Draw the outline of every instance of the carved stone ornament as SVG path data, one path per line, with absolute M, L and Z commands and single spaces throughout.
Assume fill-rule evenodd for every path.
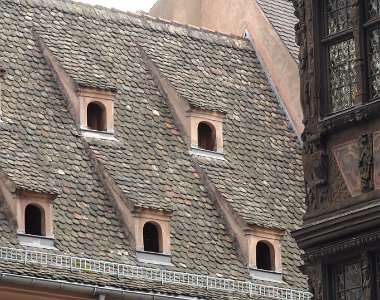
M 367 192 L 373 189 L 373 157 L 372 136 L 368 134 L 363 134 L 359 139 L 359 151 L 360 155 L 359 164 L 359 168 L 361 183 L 361 188 L 362 192 Z
M 346 142 L 342 144 L 336 145 L 332 148 L 337 164 L 339 167 L 340 172 L 344 179 L 346 185 L 351 195 L 352 196 L 356 196 L 361 194 L 361 181 L 359 167 L 360 155 L 359 144 L 359 140 L 352 140 Z
M 362 271 L 363 285 L 362 283 L 363 288 L 363 292 L 362 290 L 363 295 L 362 299 L 371 299 L 372 288 L 373 282 L 373 270 L 371 270 L 371 265 L 369 259 L 370 259 L 367 253 L 363 253 L 361 256 Z
M 344 241 L 331 244 L 322 248 L 314 249 L 316 250 L 309 251 L 302 256 L 303 259 L 306 264 L 310 264 L 314 262 L 319 261 L 327 257 L 330 257 L 339 253 L 343 255 L 356 251 L 361 248 L 369 247 L 369 245 L 380 244 L 380 230 L 372 233 L 363 235 L 355 238 L 356 239 L 349 239 Z
M 311 155 L 311 159 L 308 167 L 305 173 L 311 174 L 306 181 L 307 187 L 306 203 L 309 211 L 317 209 L 321 207 L 322 202 L 326 199 L 328 186 L 327 185 L 327 155 L 321 151 L 317 151 Z
M 303 1 L 294 1 L 293 4 L 295 8 L 295 16 L 300 20 L 295 26 L 296 42 L 300 48 L 298 57 L 299 59 L 299 72 L 301 81 L 301 89 L 300 94 L 301 104 L 304 115 L 304 120 L 309 120 L 309 114 L 310 101 L 309 85 L 307 68 L 308 56 L 307 52 L 306 35 L 306 27 L 304 19 L 304 5 Z
M 373 133 L 373 146 L 374 166 L 374 189 L 379 189 L 380 191 L 380 131 L 378 131 Z
M 313 296 L 312 300 L 322 300 L 322 275 L 321 266 L 319 265 L 309 265 L 305 267 L 307 276 L 308 276 L 308 284 L 310 288 L 310 292 L 314 295 Z

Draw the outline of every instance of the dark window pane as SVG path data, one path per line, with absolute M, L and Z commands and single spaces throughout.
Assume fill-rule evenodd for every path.
M 201 122 L 198 126 L 198 147 L 202 149 L 213 151 L 215 150 L 215 136 L 214 138 L 215 133 L 211 127 L 205 123 Z
M 144 225 L 143 232 L 144 247 L 144 251 L 153 252 L 160 252 L 159 241 L 159 235 L 158 228 L 153 224 L 148 222 Z
M 368 0 L 368 18 L 371 19 L 375 18 L 379 16 L 380 16 L 380 0 Z
M 356 76 L 354 68 L 355 46 L 353 39 L 349 39 L 349 40 L 335 44 L 329 47 L 329 76 L 330 80 L 329 85 L 331 107 L 331 111 L 334 112 L 352 107 L 354 103 L 354 98 L 357 89 L 356 82 Z
M 95 103 L 89 103 L 87 109 L 87 127 L 93 130 L 101 131 L 105 130 L 104 121 L 104 112 L 103 108 L 99 105 Z
M 267 270 L 272 270 L 271 253 L 269 246 L 263 242 L 259 242 L 257 243 L 256 252 L 256 265 L 258 269 Z
M 341 300 L 359 300 L 363 299 L 362 292 L 362 275 L 361 262 L 356 262 L 358 263 L 354 263 L 337 266 L 335 274 L 336 278 L 336 285 L 335 289 L 336 293 L 336 299 Z
M 30 204 L 26 206 L 25 211 L 25 232 L 26 234 L 37 235 L 41 236 L 42 234 L 42 227 L 41 212 L 39 208 L 31 204 Z
M 328 34 L 333 34 L 352 27 L 351 20 L 351 7 L 350 0 L 327 0 L 327 5 L 326 9 L 327 17 L 327 22 Z
M 371 99 L 380 98 L 380 28 L 375 29 L 369 32 L 369 56 L 370 72 Z

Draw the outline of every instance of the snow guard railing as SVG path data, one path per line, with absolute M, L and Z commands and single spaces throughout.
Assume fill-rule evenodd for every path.
M 0 259 L 20 262 L 24 264 L 38 264 L 53 267 L 74 270 L 81 270 L 115 276 L 118 278 L 126 278 L 159 282 L 162 284 L 169 284 L 182 285 L 190 287 L 246 294 L 252 297 L 258 296 L 272 299 L 287 300 L 312 300 L 312 294 L 308 292 L 253 283 L 246 281 L 240 281 L 209 276 L 150 268 L 129 265 L 118 263 L 57 254 L 4 247 L 0 247 Z

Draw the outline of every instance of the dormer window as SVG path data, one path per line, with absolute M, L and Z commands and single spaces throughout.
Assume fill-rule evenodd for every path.
M 269 243 L 263 241 L 259 241 L 256 246 L 256 263 L 257 269 L 266 270 L 273 270 L 272 257 L 272 253 L 271 248 L 273 248 L 272 245 L 268 245 Z
M 168 212 L 161 209 L 152 209 L 135 207 L 134 214 L 135 233 L 137 258 L 142 262 L 149 263 L 167 265 L 171 265 L 170 244 L 170 224 L 171 212 Z
M 211 124 L 209 124 L 205 122 L 200 122 L 198 125 L 198 147 L 205 150 L 214 151 L 216 147 L 215 142 L 215 127 Z
M 43 227 L 44 223 L 44 213 L 42 207 L 41 209 L 37 206 L 33 204 L 28 204 L 25 209 L 25 234 L 35 235 L 38 236 L 42 236 L 43 232 L 45 231 Z
M 106 121 L 106 108 L 100 103 L 94 102 L 92 102 L 88 104 L 87 109 L 87 127 L 92 130 L 101 131 L 106 131 L 106 125 L 105 127 Z
M 190 154 L 207 157 L 219 159 L 224 159 L 223 150 L 223 123 L 226 115 L 225 113 L 206 110 L 198 109 L 193 108 L 189 113 L 189 119 L 190 123 L 189 125 L 191 140 L 191 149 Z
M 16 204 L 14 207 L 15 211 L 13 212 L 17 218 L 17 230 L 18 238 L 21 244 L 35 247 L 54 248 L 53 217 L 53 201 L 56 195 L 27 191 L 18 191 Z
M 79 90 L 80 110 L 80 117 L 81 131 L 84 136 L 89 137 L 105 139 L 114 139 L 114 99 L 116 94 L 115 91 L 86 87 Z
M 248 252 L 248 267 L 251 275 L 254 279 L 278 281 L 282 281 L 282 271 L 281 248 L 281 240 L 284 234 L 284 231 L 279 229 L 266 228 L 253 225 L 251 225 L 244 231 L 247 238 Z
M 161 230 L 160 226 L 155 224 L 151 222 L 146 222 L 143 229 L 144 250 L 144 251 L 151 252 L 155 252 L 157 253 L 162 252 Z

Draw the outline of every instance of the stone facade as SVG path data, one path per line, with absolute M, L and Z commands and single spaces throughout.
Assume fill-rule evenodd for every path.
M 374 58 L 375 46 L 366 48 L 366 40 L 372 43 L 372 36 L 380 22 L 378 7 L 371 1 L 343 1 L 333 10 L 330 1 L 293 1 L 299 21 L 297 25 L 297 38 L 300 48 L 301 99 L 305 120 L 303 165 L 306 185 L 306 203 L 308 207 L 302 229 L 293 233 L 300 247 L 306 251 L 303 257 L 305 262 L 304 271 L 309 277 L 309 284 L 315 299 L 379 299 L 379 259 L 380 249 L 379 236 L 380 224 L 378 216 L 379 210 L 379 191 L 376 180 L 379 168 L 377 162 L 379 143 L 378 137 L 379 127 L 379 100 L 375 93 L 376 83 L 372 73 L 379 61 Z M 343 26 L 332 11 L 346 11 L 349 18 Z M 348 66 L 346 71 L 340 69 L 337 83 L 335 79 L 336 70 L 342 65 L 335 64 L 346 54 L 346 59 L 342 66 Z M 353 86 L 348 92 L 343 86 Z M 368 31 L 363 31 L 363 26 L 367 26 Z M 338 47 L 343 52 L 335 52 Z M 369 70 L 364 62 L 368 62 Z

